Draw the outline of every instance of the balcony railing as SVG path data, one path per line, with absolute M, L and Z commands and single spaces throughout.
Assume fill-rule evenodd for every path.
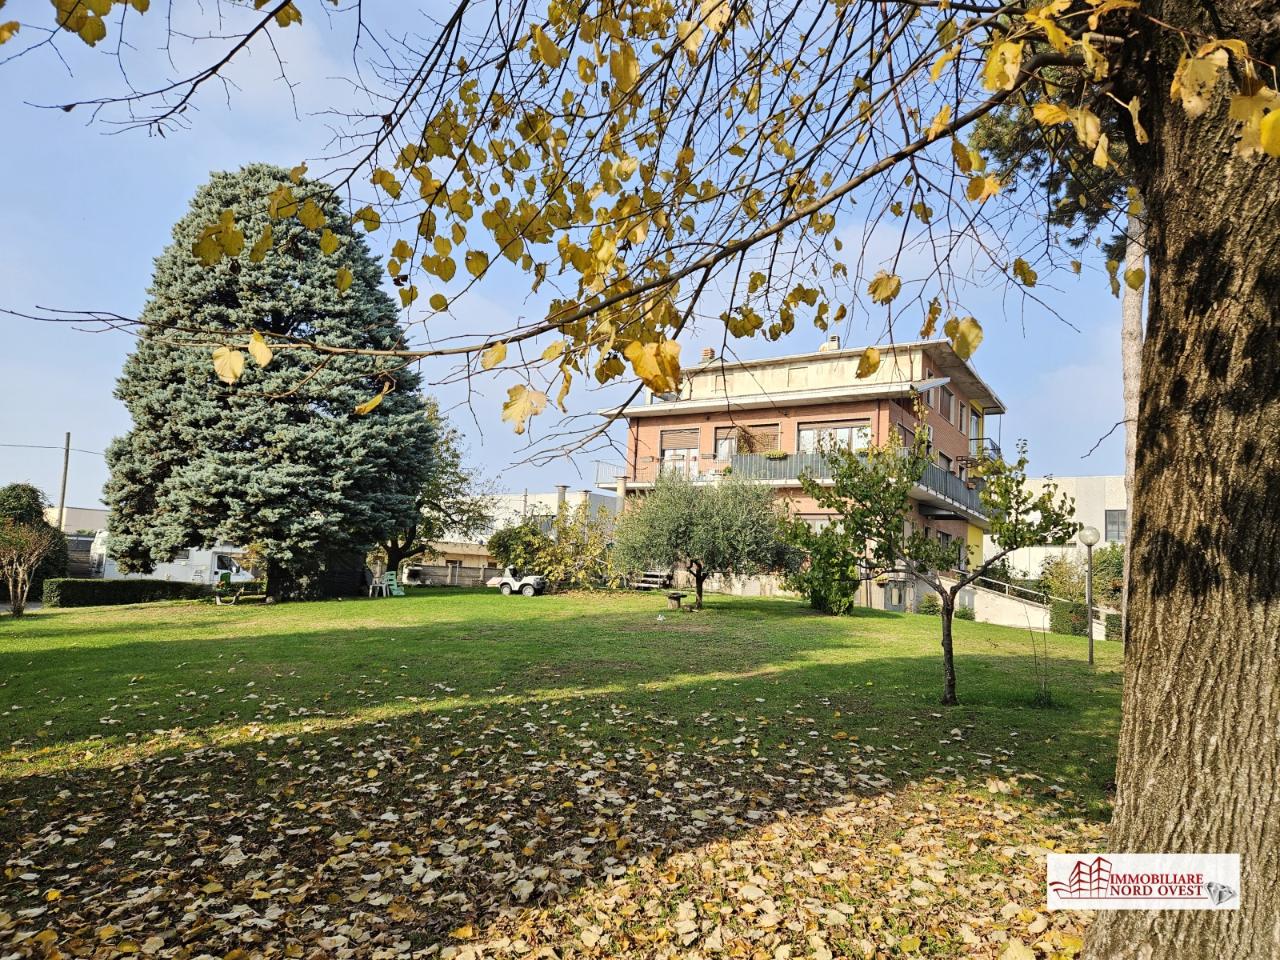
M 653 459 L 637 464 L 635 471 L 629 471 L 624 465 L 597 463 L 597 485 L 613 486 L 622 475 L 633 483 L 652 483 L 661 475 L 675 475 L 697 480 L 711 481 L 730 474 L 744 479 L 777 484 L 794 484 L 802 474 L 817 480 L 832 480 L 831 463 L 820 453 L 796 453 L 783 455 L 757 454 L 736 454 L 728 462 L 698 457 Z M 919 486 L 978 516 L 987 515 L 979 496 L 979 482 L 966 481 L 934 464 L 926 464 Z
M 1000 446 L 993 439 L 985 437 L 974 437 L 969 440 L 970 455 L 976 458 L 1001 459 L 1002 455 Z

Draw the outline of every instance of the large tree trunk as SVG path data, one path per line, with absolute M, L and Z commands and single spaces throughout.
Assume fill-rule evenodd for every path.
M 1102 960 L 1169 957 L 1273 960 L 1280 955 L 1280 523 L 1280 267 L 1274 245 L 1280 234 L 1280 168 L 1274 158 L 1234 156 L 1224 96 L 1202 118 L 1190 118 L 1168 98 L 1169 82 L 1185 42 L 1179 35 L 1147 23 L 1151 145 L 1138 155 L 1139 186 L 1148 204 L 1147 245 L 1151 271 L 1150 306 L 1144 354 L 1132 533 L 1133 561 L 1116 806 L 1108 850 L 1138 852 L 1233 852 L 1242 855 L 1241 909 L 1233 911 L 1102 911 L 1089 933 L 1087 955 Z M 1274 62 L 1280 50 L 1275 1 L 1223 0 L 1210 6 L 1190 0 L 1163 0 L 1143 4 L 1143 12 L 1193 36 L 1240 37 L 1263 62 Z
M 941 600 L 941 643 L 943 654 L 944 680 L 944 689 L 941 704 L 950 706 L 958 704 L 956 689 L 956 677 L 954 663 L 952 632 L 955 603 L 954 597 L 948 592 L 940 593 Z
M 1141 355 L 1145 332 L 1143 301 L 1144 286 L 1131 287 L 1126 279 L 1139 269 L 1145 272 L 1146 254 L 1142 216 L 1130 214 L 1126 225 L 1125 283 L 1123 287 L 1121 345 L 1123 389 L 1123 411 L 1125 431 L 1125 468 L 1124 481 L 1127 505 L 1121 607 L 1121 636 L 1125 637 L 1128 614 L 1128 595 L 1131 572 L 1132 508 L 1141 376 Z

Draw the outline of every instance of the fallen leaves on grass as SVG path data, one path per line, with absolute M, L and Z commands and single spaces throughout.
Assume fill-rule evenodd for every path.
M 1080 914 L 1043 914 L 1043 856 L 1049 849 L 1095 849 L 1100 827 L 1068 816 L 1034 779 L 995 759 L 990 782 L 950 773 L 914 781 L 894 777 L 893 755 L 845 737 L 804 736 L 804 712 L 788 710 L 796 743 L 766 743 L 758 703 L 738 703 L 729 737 L 706 716 L 689 725 L 597 697 L 555 702 L 464 706 L 377 721 L 338 731 L 322 728 L 170 753 L 104 769 L 26 777 L 6 784 L 0 837 L 7 852 L 0 888 L 0 946 L 18 956 L 207 958 L 434 957 L 468 960 L 509 957 L 802 958 L 930 956 L 1073 957 L 1081 947 Z M 964 743 L 957 727 L 940 747 Z

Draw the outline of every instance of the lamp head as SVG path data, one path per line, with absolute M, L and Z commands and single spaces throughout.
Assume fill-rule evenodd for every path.
M 1078 538 L 1081 543 L 1088 547 L 1092 547 L 1098 543 L 1100 539 L 1100 534 L 1098 530 L 1091 526 L 1085 526 L 1078 533 Z

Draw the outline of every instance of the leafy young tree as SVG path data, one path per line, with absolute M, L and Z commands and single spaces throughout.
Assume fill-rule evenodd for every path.
M 0 575 L 7 586 L 9 606 L 13 616 L 18 617 L 24 614 L 29 591 L 34 573 L 46 556 L 65 540 L 58 531 L 44 523 L 21 523 L 3 518 L 0 522 Z
M 833 471 L 831 483 L 821 483 L 809 477 L 801 478 L 802 487 L 820 506 L 836 513 L 830 528 L 838 532 L 824 547 L 839 547 L 823 560 L 829 570 L 861 571 L 861 579 L 901 570 L 936 593 L 940 604 L 944 682 L 942 704 L 957 705 L 952 627 L 958 594 L 1014 550 L 1070 536 L 1076 529 L 1073 505 L 1050 484 L 1034 495 L 1026 483 L 1026 444 L 1019 444 L 1019 459 L 1012 464 L 999 459 L 986 459 L 975 468 L 982 481 L 978 498 L 991 520 L 990 534 L 999 549 L 988 558 L 971 558 L 968 569 L 960 570 L 959 544 L 942 542 L 911 523 L 911 495 L 930 461 L 925 433 L 919 432 L 910 448 L 896 441 L 859 450 L 837 445 L 824 451 Z
M 616 582 L 611 545 L 614 524 L 612 515 L 602 507 L 593 511 L 586 501 L 571 508 L 563 504 L 552 522 L 550 536 L 544 544 L 537 562 L 536 571 L 547 577 L 551 583 L 570 588 L 588 588 L 611 585 Z
M 381 544 L 390 570 L 396 570 L 407 560 L 434 554 L 433 543 L 452 538 L 469 540 L 487 531 L 492 523 L 493 500 L 480 483 L 474 471 L 464 463 L 460 437 L 456 429 L 450 425 L 434 399 L 425 400 L 425 416 L 434 427 L 435 439 L 417 504 L 417 512 L 403 528 L 394 530 Z
M 629 571 L 670 568 L 683 563 L 695 582 L 695 609 L 702 609 L 704 583 L 713 573 L 731 578 L 784 569 L 788 558 L 785 536 L 785 515 L 775 499 L 771 488 L 731 477 L 713 484 L 696 483 L 684 477 L 662 476 L 651 491 L 628 504 L 618 522 L 615 541 L 618 568 Z
M 116 391 L 133 418 L 133 428 L 109 447 L 110 549 L 125 570 L 146 571 L 186 546 L 219 542 L 257 545 L 266 559 L 269 591 L 283 595 L 305 589 L 332 554 L 364 550 L 414 517 L 437 433 L 417 394 L 418 376 L 376 354 L 399 343 L 401 335 L 390 299 L 379 288 L 379 270 L 335 200 L 325 200 L 315 213 L 331 224 L 322 234 L 298 224 L 276 224 L 278 244 L 206 267 L 193 249 L 203 242 L 207 217 L 229 207 L 242 211 L 246 228 L 269 221 L 250 199 L 292 179 L 284 170 L 252 164 L 237 173 L 217 173 L 197 193 L 188 212 L 173 229 L 174 240 L 156 261 L 155 276 L 143 316 L 166 336 L 143 339 L 127 360 Z M 204 329 L 258 330 L 249 347 L 251 361 L 238 352 L 214 350 L 215 368 L 209 364 L 211 345 Z M 320 339 L 367 351 L 323 357 L 296 342 Z M 347 276 L 349 284 L 341 290 L 334 276 Z
M 42 491 L 29 483 L 11 483 L 0 488 L 0 521 L 6 520 L 25 525 L 46 526 L 56 534 L 53 546 L 45 555 L 31 575 L 29 589 L 38 593 L 45 579 L 66 576 L 69 559 L 67 541 L 64 534 L 48 522 L 45 511 L 49 503 Z
M 360 72 L 375 108 L 352 123 L 340 187 L 368 182 L 377 202 L 358 213 L 367 230 L 379 228 L 382 211 L 407 229 L 387 248 L 404 303 L 436 330 L 457 315 L 457 298 L 505 259 L 525 271 L 547 309 L 533 320 L 416 350 L 398 345 L 396 355 L 454 354 L 510 379 L 504 413 L 520 428 L 578 381 L 633 375 L 662 390 L 679 378 L 677 338 L 708 294 L 732 336 L 783 336 L 803 319 L 829 326 L 855 297 L 884 308 L 887 333 L 940 325 L 967 354 L 981 330 L 963 307 L 964 282 L 975 268 L 1019 286 L 1063 261 L 1059 232 L 1042 229 L 1043 193 L 1018 190 L 968 138 L 983 115 L 1024 98 L 1035 126 L 1029 149 L 1052 155 L 1077 139 L 1099 168 L 1116 163 L 1110 130 L 1122 131 L 1133 185 L 1144 202 L 1151 282 L 1132 508 L 1127 677 L 1113 845 L 1118 849 L 1235 849 L 1243 854 L 1243 884 L 1260 898 L 1257 908 L 1226 913 L 1107 911 L 1090 928 L 1089 953 L 1110 959 L 1139 956 L 1173 942 L 1185 954 L 1271 957 L 1280 898 L 1280 835 L 1254 813 L 1280 805 L 1277 739 L 1261 724 L 1241 730 L 1237 717 L 1275 715 L 1280 642 L 1270 626 L 1280 614 L 1280 524 L 1269 479 L 1280 470 L 1280 356 L 1270 243 L 1280 230 L 1273 157 L 1280 156 L 1280 114 L 1272 66 L 1280 55 L 1272 3 L 1255 0 L 1067 0 L 1051 3 L 813 0 L 482 4 L 461 0 L 426 38 L 401 36 L 390 47 L 363 27 L 364 3 L 348 11 L 356 46 L 382 69 Z M 301 6 L 282 3 L 209 9 L 216 52 L 202 68 L 154 87 L 92 94 L 96 114 L 163 129 L 190 122 L 192 106 L 232 61 L 301 21 Z M 868 235 L 897 237 L 884 261 L 842 262 L 835 221 L 856 202 Z M 112 35 L 100 7 L 133 17 L 144 5 L 60 3 L 53 23 L 92 45 Z M 274 191 L 262 198 L 283 219 L 312 216 L 301 196 Z M 46 37 L 14 20 L 0 26 L 0 41 L 40 46 Z M 504 366 L 509 346 L 540 339 L 544 349 L 515 353 L 540 359 Z M 224 345 L 245 347 L 252 328 L 216 329 Z M 240 229 L 210 211 L 211 238 Z M 924 264 L 914 276 L 898 277 L 897 263 Z M 316 351 L 352 349 L 328 340 Z M 1168 729 L 1193 731 L 1171 744 Z
M 524 572 L 541 573 L 539 566 L 551 541 L 533 521 L 527 519 L 515 524 L 509 524 L 497 530 L 487 539 L 487 548 L 502 567 L 512 566 Z

